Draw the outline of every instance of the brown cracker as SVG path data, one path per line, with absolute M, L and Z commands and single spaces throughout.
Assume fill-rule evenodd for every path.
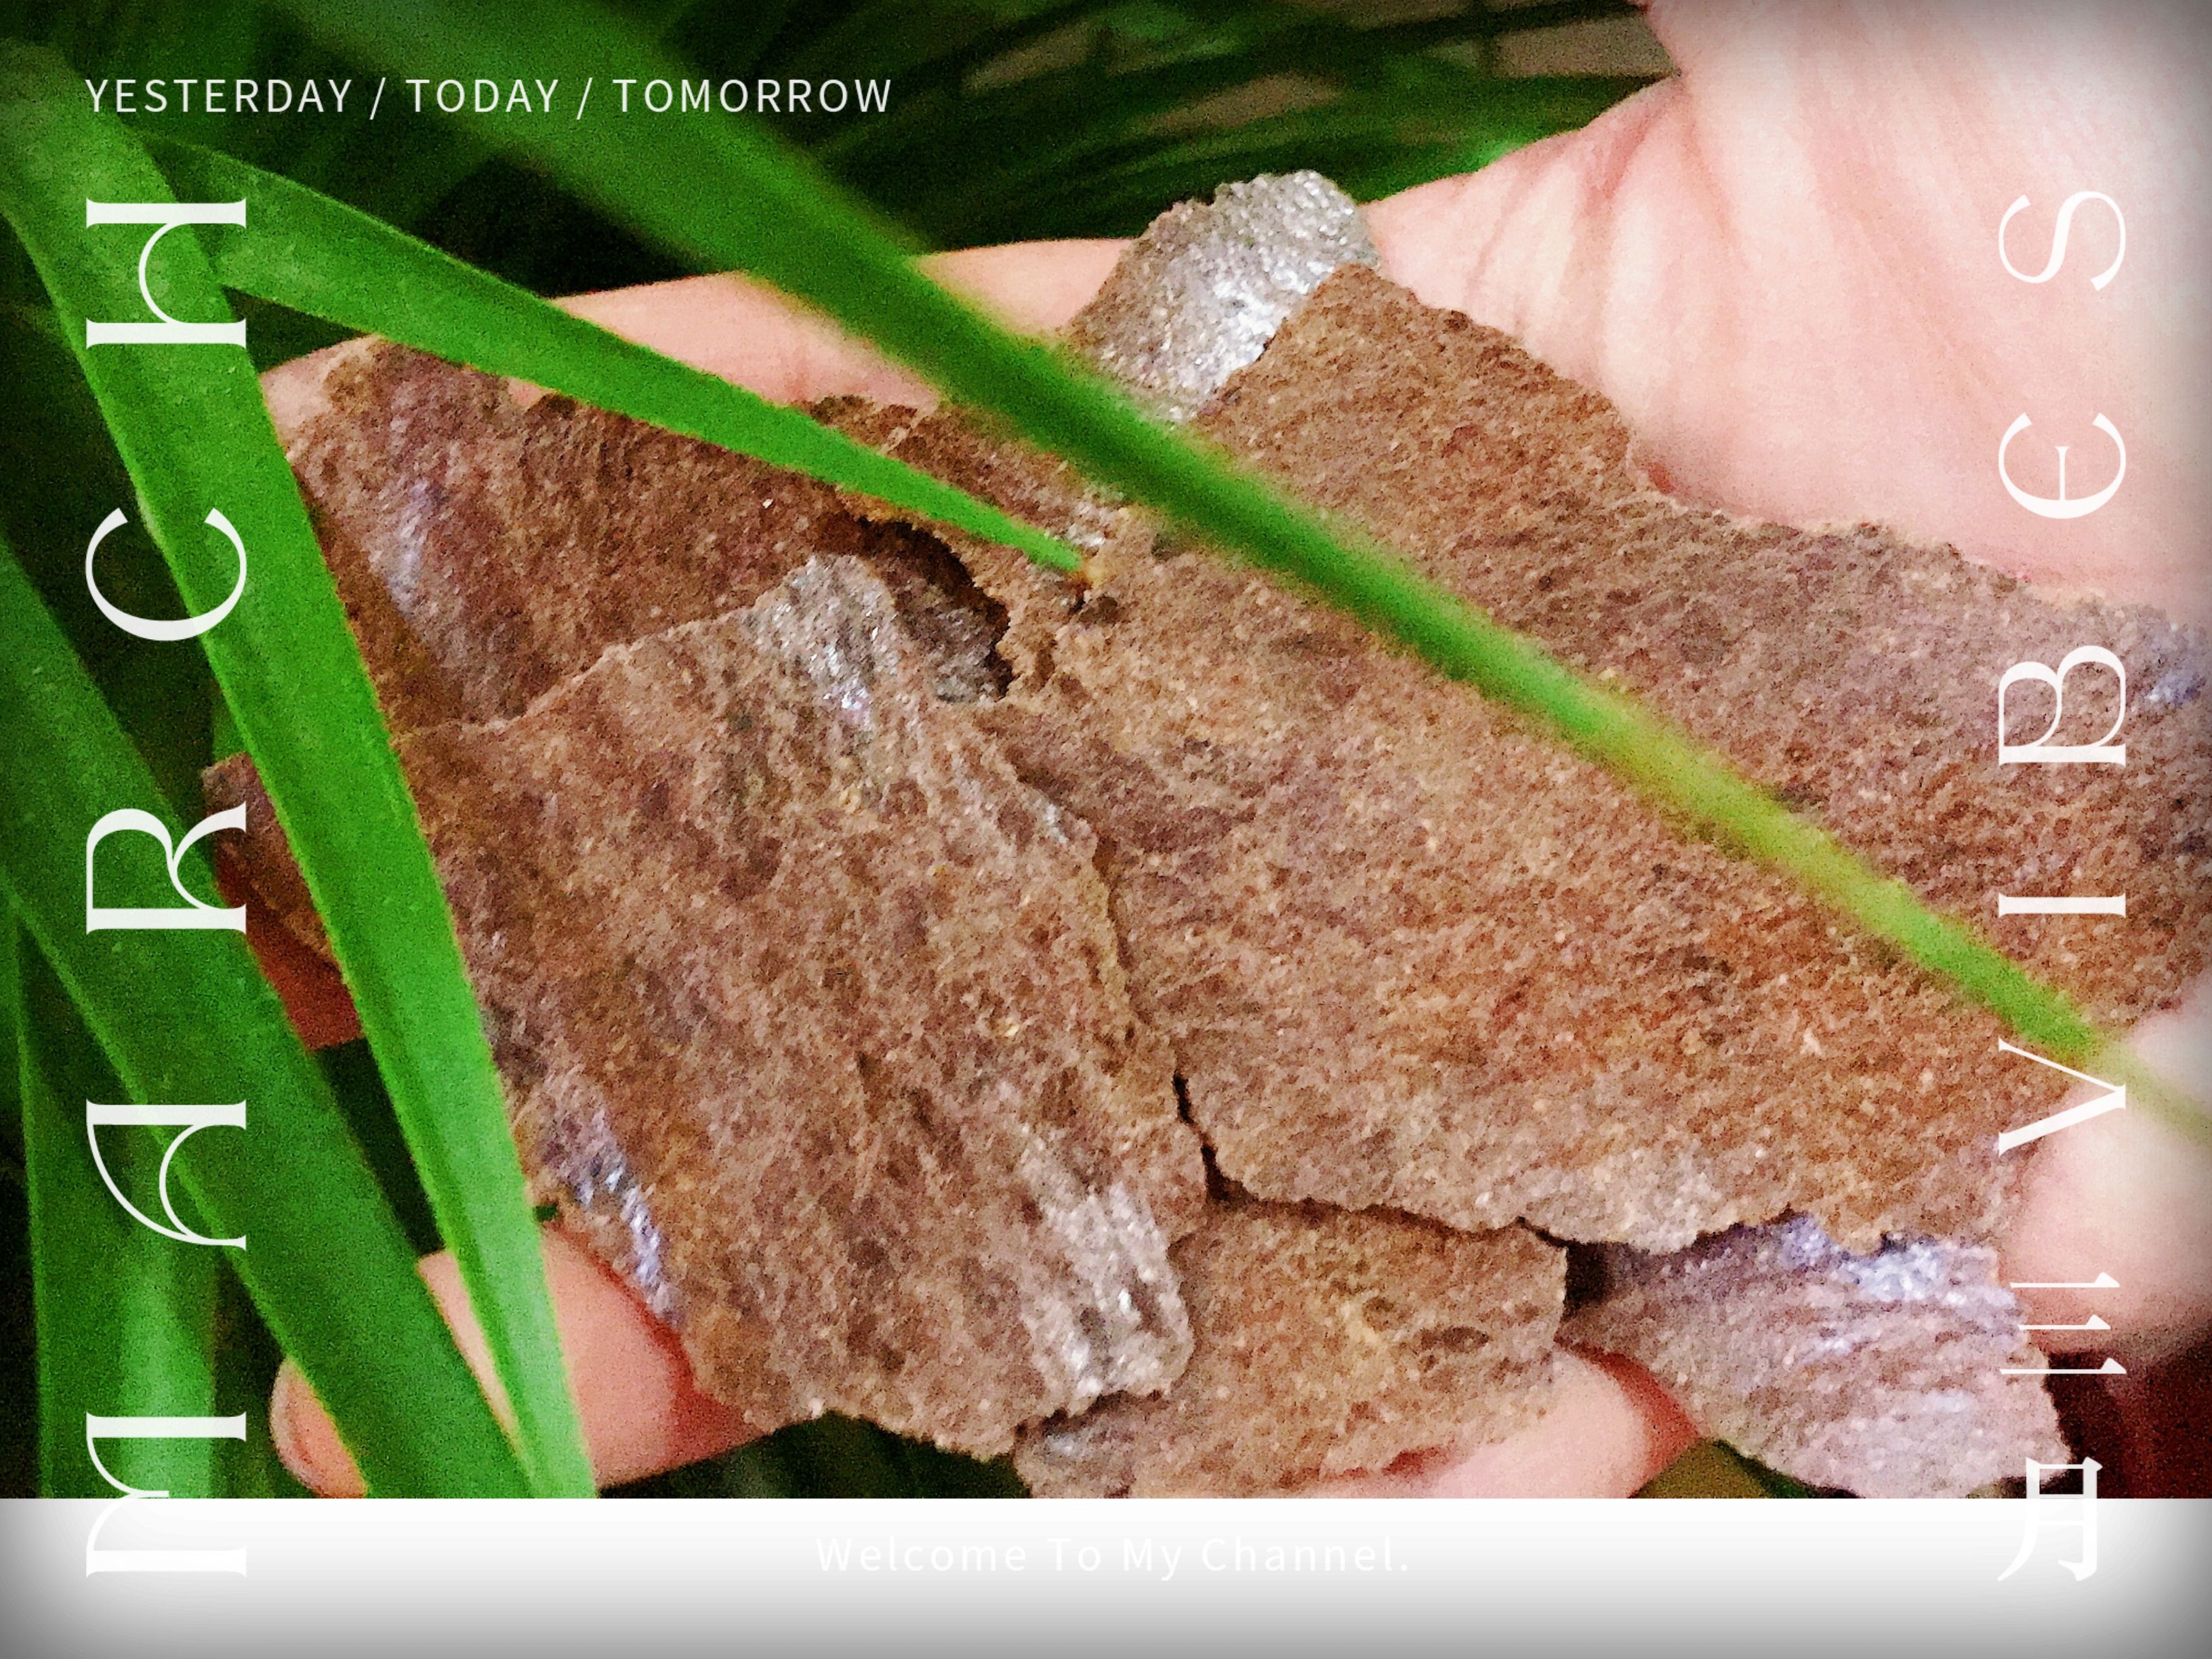
M 854 560 L 812 562 L 744 612 L 618 647 L 512 720 L 417 733 L 402 753 L 451 900 L 532 1171 L 682 1334 L 702 1384 L 763 1429 L 833 1409 L 982 1455 L 1006 1450 L 1018 1425 L 1116 1390 L 1158 1389 L 1181 1369 L 1189 1337 L 1165 1249 L 1195 1222 L 1204 1192 L 1195 1136 L 1177 1119 L 1165 1050 L 1130 1014 L 1086 830 L 1026 788 L 939 702 L 884 588 Z
M 1172 1253 L 1193 1322 L 1191 1362 L 1164 1397 L 1103 1401 L 1077 1419 L 1044 1423 L 1024 1436 L 1015 1466 L 1038 1496 L 1244 1495 L 1278 1492 L 1316 1477 L 1382 1468 L 1404 1452 L 1504 1436 L 1534 1420 L 1549 1395 L 1551 1346 L 1564 1295 L 1565 1254 L 1519 1227 L 1474 1236 L 1389 1212 L 1351 1212 L 1321 1205 L 1280 1205 L 1230 1196 L 1211 1204 L 1204 1224 Z
M 1666 1258 L 1609 1249 L 1607 1293 L 1567 1322 L 1568 1339 L 1628 1356 L 1648 1368 L 1704 1431 L 1802 1481 L 1871 1498 L 1960 1497 L 2000 1480 L 2023 1478 L 2027 1459 L 2055 1466 L 2069 1460 L 2051 1401 L 2033 1371 L 2045 1364 L 2021 1328 L 2018 1303 L 1994 1278 L 1994 1252 L 1928 1239 L 1893 1239 L 1863 1256 L 1840 1250 L 1807 1218 L 1735 1230 Z
M 1398 1206 L 1478 1230 L 1524 1217 L 1559 1235 L 1678 1249 L 1701 1232 L 1806 1208 L 1861 1247 L 1896 1229 L 1987 1237 L 2008 1188 L 1994 1137 L 2051 1109 L 2063 1082 L 1996 1051 L 2002 1027 L 1768 874 L 1677 833 L 1620 783 L 1375 643 L 1342 617 L 1195 554 L 1155 559 L 1126 528 L 1104 539 L 1087 598 L 981 718 L 1027 777 L 1098 830 L 1138 1005 L 1174 1044 L 1199 1122 L 1231 1176 L 1267 1196 Z M 1354 269 L 1334 276 L 1200 421 L 1212 434 L 1400 544 L 1434 575 L 1601 672 L 1611 670 L 1941 902 L 1994 910 L 1994 892 L 2121 879 L 2149 923 L 2121 950 L 2112 921 L 2006 922 L 2043 945 L 2038 965 L 2118 1020 L 2154 1006 L 2203 964 L 2210 920 L 2199 807 L 2207 791 L 2197 641 L 2147 611 L 2049 606 L 2009 580 L 1867 529 L 1831 537 L 1742 523 L 1657 497 L 1628 472 L 1626 432 L 1604 401 L 1545 369 L 1505 339 Z M 2150 689 L 2130 719 L 2129 768 L 1993 768 L 1995 677 L 2014 652 L 2055 661 L 2080 629 L 2105 634 Z M 895 453 L 995 499 L 1016 499 L 1007 454 L 941 415 L 899 423 Z M 2017 705 L 2015 738 L 2040 728 L 2032 702 Z M 1761 676 L 1788 665 L 1781 696 Z
M 843 510 L 833 488 L 715 447 L 551 395 L 522 405 L 502 380 L 379 340 L 342 347 L 325 366 L 314 411 L 287 423 L 285 446 L 387 716 L 396 732 L 515 714 L 561 680 L 589 666 L 605 647 L 746 605 L 811 556 L 865 553 L 878 539 Z

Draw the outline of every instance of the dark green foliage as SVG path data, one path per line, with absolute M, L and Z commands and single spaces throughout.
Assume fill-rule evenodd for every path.
M 616 1497 L 903 1498 L 920 1497 L 1020 1498 L 1027 1492 L 1008 1460 L 980 1461 L 898 1437 L 870 1424 L 834 1414 L 787 1427 L 724 1455 L 608 1493 Z
M 1768 1468 L 1720 1441 L 1704 1441 L 1692 1445 L 1636 1495 L 1651 1498 L 1808 1498 L 1826 1494 Z
M 123 806 L 161 814 L 165 805 L 155 783 L 13 558 L 0 548 L 0 747 L 37 762 L 0 769 L 0 895 L 66 991 L 75 1017 L 40 1019 L 25 1051 L 37 1056 L 43 1082 L 30 1092 L 26 1174 L 36 1193 L 33 1239 L 58 1229 L 73 1256 L 94 1252 L 107 1219 L 70 1158 L 40 1153 L 80 1141 L 88 1084 L 76 1068 L 104 1061 L 130 1102 L 211 1103 L 236 1098 L 240 1079 L 250 1079 L 252 1137 L 224 1128 L 197 1134 L 178 1157 L 173 1183 L 209 1237 L 247 1237 L 247 1249 L 222 1253 L 342 1424 L 374 1486 L 400 1493 L 521 1492 L 521 1471 L 412 1268 L 413 1257 L 317 1070 L 300 1046 L 241 939 L 231 932 L 85 933 L 83 836 L 100 815 Z M 166 876 L 149 843 L 118 877 L 120 902 L 150 902 Z M 179 1325 L 204 1319 L 193 1263 L 177 1261 L 164 1277 L 177 1299 L 166 1317 Z M 87 1263 L 56 1307 L 100 1293 L 98 1263 Z M 182 861 L 189 890 L 212 891 L 205 859 L 194 848 Z M 100 1384 L 95 1370 L 70 1376 L 80 1399 Z M 149 1407 L 118 1402 L 102 1414 L 154 1414 Z M 25 975 L 24 991 L 40 998 L 36 975 Z
M 119 123 L 86 110 L 65 68 L 49 54 L 0 44 L 0 205 L 54 298 L 56 314 L 132 478 L 138 513 L 194 616 L 227 604 L 248 561 L 237 608 L 197 641 L 249 747 L 329 931 L 434 1204 L 444 1218 L 497 1371 L 517 1417 L 523 1463 L 541 1492 L 589 1492 L 592 1484 L 561 1362 L 538 1250 L 489 1052 L 434 871 L 335 591 L 244 356 L 231 347 L 91 348 L 85 322 L 139 313 L 136 260 L 100 257 L 84 222 L 85 201 L 156 202 L 170 198 L 167 182 Z M 196 242 L 179 237 L 163 248 L 166 305 L 197 321 L 222 319 L 222 297 Z M 32 908 L 23 917 L 51 954 L 59 917 Z M 246 554 L 236 553 L 203 523 L 217 503 Z M 10 857 L 32 857 L 27 823 Z M 60 814 L 45 821 L 51 833 L 76 822 Z
M 103 1498 L 114 1492 L 92 1466 L 86 1440 L 85 1415 L 216 1415 L 215 1325 L 219 1251 L 182 1249 L 140 1226 L 106 1193 L 94 1166 L 85 1130 L 84 1103 L 124 1101 L 124 1090 L 52 973 L 24 939 L 18 967 L 26 1039 L 18 1061 L 37 1313 L 40 1488 L 46 1494 Z M 217 1442 L 184 1440 L 105 1443 L 100 1455 L 118 1480 L 185 1497 L 216 1494 Z M 106 1168 L 121 1188 L 147 1213 L 161 1214 L 155 1183 L 162 1145 L 154 1129 L 108 1129 L 100 1139 Z M 203 1223 L 180 1204 L 188 1222 Z
M 1573 0 L 1492 12 L 1472 0 L 1438 18 L 1379 27 L 1289 0 L 758 0 L 741 6 L 637 0 L 613 8 L 697 77 L 890 79 L 891 104 L 883 118 L 777 113 L 765 122 L 905 225 L 918 246 L 950 247 L 1037 237 L 1131 234 L 1171 202 L 1260 172 L 1309 166 L 1364 198 L 1480 166 L 1520 145 L 1581 125 L 1644 82 L 1631 78 L 1503 76 L 1487 67 L 1497 40 L 1577 21 L 1633 15 L 1626 0 Z M 544 294 L 587 291 L 684 274 L 683 264 L 530 166 L 499 157 L 469 135 L 432 119 L 284 123 L 234 114 L 187 116 L 176 110 L 133 118 L 143 130 L 217 149 L 331 195 L 497 275 Z M 125 7 L 56 3 L 30 5 L 17 33 L 48 42 L 87 76 L 363 75 L 366 64 L 316 42 L 283 12 L 240 0 L 146 0 Z

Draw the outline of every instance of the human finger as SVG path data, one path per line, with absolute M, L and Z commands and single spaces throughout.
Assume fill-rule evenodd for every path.
M 740 1415 L 699 1391 L 677 1337 L 573 1236 L 556 1224 L 542 1231 L 549 1289 L 592 1467 L 601 1486 L 617 1485 L 713 1455 L 756 1437 Z M 323 1496 L 360 1496 L 362 1480 L 331 1419 L 289 1359 L 279 1370 L 270 1402 L 270 1432 L 282 1461 L 302 1483 Z M 450 1252 L 425 1258 L 419 1267 L 465 1358 L 506 1416 L 485 1345 Z
M 721 274 L 623 289 L 564 300 L 564 307 L 617 333 L 779 402 L 796 404 L 833 395 L 860 395 L 886 402 L 927 407 L 936 400 L 931 388 L 824 318 L 764 284 Z M 1088 240 L 1013 244 L 928 256 L 917 262 L 923 271 L 1018 332 L 1040 333 L 1060 328 L 1095 294 L 1125 244 L 1115 240 Z
M 2201 16 L 2162 8 L 1748 6 L 1710 1 L 1653 8 L 1652 23 L 1683 73 L 1619 105 L 1587 127 L 1375 205 L 1368 216 L 1389 272 L 1421 297 L 1512 333 L 1553 368 L 1603 392 L 1621 410 L 1659 481 L 1691 499 L 1786 523 L 1882 521 L 2051 586 L 2089 588 L 2201 620 L 2212 613 L 2200 528 L 2212 507 L 2212 480 L 2195 461 L 2212 399 L 2191 356 L 2172 344 L 2212 330 L 2212 249 L 2197 208 L 2212 177 L 2200 136 L 2212 123 L 2212 35 Z M 2024 411 L 2038 428 L 2013 447 L 2010 477 L 2046 498 L 2057 492 L 2056 444 L 2076 447 L 2075 479 L 2111 477 L 2113 450 L 2089 422 L 2102 413 L 2125 435 L 2126 487 L 2091 517 L 2054 519 L 2021 510 L 1994 465 L 2000 435 Z M 2028 198 L 2008 257 L 2032 273 L 2047 254 L 2060 199 L 2092 182 L 2126 213 L 2125 265 L 2103 289 L 2088 280 L 2118 252 L 2118 226 L 2102 209 L 2081 214 L 2061 275 L 2040 286 L 2017 280 L 1999 258 L 1996 228 L 2010 201 Z
M 1316 1483 L 1300 1495 L 1396 1497 L 1620 1496 L 1638 1490 L 1697 1438 L 1696 1431 L 1655 1381 L 1626 1359 L 1563 1349 L 1556 1353 L 1556 1389 L 1543 1417 L 1508 1439 L 1419 1453 L 1374 1474 Z M 552 1226 L 545 1232 L 549 1283 L 592 1466 L 601 1486 L 641 1479 L 728 1449 L 753 1436 L 741 1417 L 699 1392 L 674 1335 L 564 1231 Z M 298 1479 L 323 1496 L 360 1496 L 363 1484 L 334 1425 L 295 1367 L 287 1360 L 271 1396 L 270 1426 L 281 1457 Z M 481 1379 L 489 1376 L 489 1359 L 449 1254 L 427 1258 L 421 1267 L 466 1358 Z
M 1620 1357 L 1562 1348 L 1555 1352 L 1555 1390 L 1546 1413 L 1529 1426 L 1504 1439 L 1413 1454 L 1381 1471 L 1316 1482 L 1297 1495 L 1313 1497 L 1559 1498 L 1628 1496 L 1643 1487 L 1698 1438 L 1696 1429 L 1656 1382 L 1634 1364 Z
M 2036 1332 L 2043 1346 L 2056 1352 L 2106 1352 L 2133 1366 L 2180 1349 L 2212 1322 L 2212 1144 L 2145 1109 L 2114 1110 L 2061 1131 L 2039 1142 L 1999 1254 L 2004 1279 L 2026 1286 L 2017 1291 L 2029 1324 L 2082 1324 L 2094 1316 L 2108 1329 Z M 2201 983 L 2179 1008 L 2143 1021 L 2130 1036 L 2130 1045 L 2149 1066 L 2185 1091 L 2196 1094 L 2212 1074 L 2212 988 Z M 2102 1274 L 2118 1281 L 2114 1289 L 2039 1288 L 2094 1284 Z M 2076 1101 L 2102 1092 L 2085 1087 Z

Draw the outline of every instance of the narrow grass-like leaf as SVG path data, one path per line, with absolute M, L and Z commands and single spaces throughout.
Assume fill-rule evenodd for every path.
M 432 1211 L 406 1147 L 404 1138 L 368 1044 L 358 1039 L 315 1051 L 313 1060 L 329 1084 L 345 1123 L 415 1251 L 423 1256 L 444 1247 Z
M 1034 236 L 1134 233 L 1168 204 L 1210 192 L 1223 179 L 1315 167 L 1356 195 L 1370 198 L 1484 165 L 1534 139 L 1583 124 L 1613 103 L 1636 83 L 1591 79 L 1503 82 L 1480 118 L 1453 123 L 1447 110 L 1429 111 L 1419 118 L 1355 98 L 1177 137 L 1140 132 L 1085 152 L 1079 178 L 1048 168 L 1035 179 L 1018 173 L 999 185 L 959 182 L 927 191 L 899 191 L 902 201 L 912 197 L 933 228 L 970 240 L 1012 225 Z M 856 174 L 868 193 L 883 193 L 881 173 Z
M 243 597 L 221 625 L 199 637 L 314 897 L 462 1276 L 514 1416 L 522 1462 L 537 1492 L 584 1496 L 593 1489 L 547 1293 L 539 1238 L 450 915 L 357 651 L 244 351 L 227 346 L 88 347 L 85 321 L 143 318 L 136 274 L 144 228 L 88 231 L 86 200 L 153 204 L 172 198 L 167 182 L 121 124 L 88 111 L 76 77 L 49 53 L 0 42 L 0 202 L 46 285 L 138 492 L 142 520 L 167 559 L 191 615 L 204 615 L 228 599 L 238 574 L 237 556 L 202 520 L 220 508 L 244 544 L 249 573 Z M 159 251 L 167 310 L 197 320 L 222 319 L 223 298 L 197 240 L 170 236 Z
M 915 47 L 872 64 L 854 28 L 840 31 L 836 52 L 811 55 L 818 73 L 893 75 L 896 94 L 886 112 L 863 120 L 821 116 L 787 125 L 795 140 L 849 185 L 939 242 L 1133 232 L 1171 202 L 1264 169 L 1316 167 L 1350 188 L 1382 193 L 1465 168 L 1587 120 L 1644 81 L 1502 76 L 1431 53 L 1437 44 L 1472 45 L 1519 27 L 1520 13 L 1468 10 L 1412 24 L 1363 24 L 1285 0 L 1224 0 L 1201 7 L 1064 7 L 985 30 L 915 27 Z M 1002 54 L 1051 33 L 1050 65 L 1024 66 Z M 854 25 L 884 9 L 861 6 L 850 15 Z M 1319 104 L 1285 113 L 1283 97 Z M 1190 138 L 1218 160 L 1211 171 Z M 915 8 L 890 8 L 915 23 Z
M 1628 697 L 1583 678 L 1542 647 L 1418 574 L 1386 548 L 1292 501 L 1210 448 L 1148 419 L 1115 389 L 1051 349 L 1008 333 L 922 275 L 874 215 L 755 125 L 726 118 L 631 122 L 589 131 L 583 124 L 485 118 L 473 123 L 490 141 L 537 160 L 612 215 L 706 266 L 743 269 L 813 304 L 963 403 L 1000 416 L 1020 434 L 1206 538 L 1313 593 L 1624 777 L 1671 817 L 1790 876 L 1808 893 L 1996 1014 L 2031 1046 L 2065 1063 L 2093 1068 L 2194 1135 L 2212 1139 L 2212 1120 L 2091 1023 L 2071 1000 L 1740 775 L 1721 754 Z M 467 61 L 496 79 L 556 72 L 579 79 L 614 61 L 642 76 L 680 77 L 681 70 L 621 20 L 580 0 L 529 0 L 496 9 L 441 0 L 394 0 L 371 16 L 330 0 L 291 0 L 316 33 L 369 62 Z
M 179 811 L 200 799 L 199 772 L 210 758 L 205 737 L 213 690 L 204 657 L 197 651 L 152 650 L 113 626 L 98 611 L 83 580 L 84 546 L 90 527 L 131 497 L 130 481 L 109 440 L 97 408 L 51 310 L 0 302 L 0 356 L 9 366 L 0 380 L 0 528 L 117 718 Z M 179 607 L 173 580 L 158 554 L 141 541 L 118 536 L 102 548 L 101 588 L 112 603 L 138 616 L 176 615 Z
M 107 1193 L 93 1164 L 85 1127 L 85 1103 L 123 1101 L 122 1087 L 48 967 L 24 939 L 19 960 L 24 1031 L 19 1072 L 33 1270 L 42 1494 L 48 1496 L 113 1497 L 91 1462 L 86 1441 L 86 1415 L 216 1415 L 214 1340 L 218 1252 L 178 1244 L 155 1235 L 127 1215 Z M 182 1439 L 103 1444 L 100 1455 L 118 1480 L 185 1497 L 216 1495 L 217 1443 L 210 1440 Z M 112 1130 L 101 1140 L 107 1170 L 143 1209 L 160 1213 L 152 1189 L 160 1152 L 149 1130 Z
M 831 1413 L 786 1427 L 726 1454 L 614 1491 L 610 1496 L 660 1498 L 792 1497 L 814 1498 L 951 1497 L 959 1498 L 1022 1498 L 1027 1492 L 1008 1459 L 983 1462 L 900 1437 L 866 1421 Z
M 28 1497 L 40 1487 L 33 1298 L 34 1259 L 31 1245 L 20 1096 L 18 983 L 16 968 L 18 928 L 3 896 L 0 898 L 0 1497 Z
M 160 792 L 12 557 L 0 546 L 0 891 L 53 969 L 134 1103 L 198 1104 L 246 1100 L 248 1128 L 198 1133 L 178 1154 L 173 1178 L 213 1237 L 246 1237 L 246 1249 L 222 1252 L 334 1418 L 373 1490 L 392 1495 L 520 1495 L 528 1490 L 514 1455 L 414 1269 L 415 1258 L 328 1093 L 241 938 L 228 931 L 88 933 L 84 925 L 84 848 L 90 826 L 112 809 L 131 807 L 167 818 Z M 196 847 L 181 861 L 188 888 L 211 894 L 208 866 Z M 63 1102 L 82 1134 L 82 1101 Z
M 224 1413 L 241 1413 L 247 1418 L 244 1439 L 217 1443 L 216 1480 L 219 1495 L 228 1498 L 298 1498 L 313 1495 L 283 1463 L 274 1439 L 268 1406 L 283 1352 L 241 1282 L 232 1273 L 219 1276 L 216 1310 L 216 1389 Z
M 15 1159 L 0 1179 L 0 1185 L 11 1179 L 20 1188 L 23 1175 L 21 1160 L 21 1146 L 9 1138 L 19 1132 L 17 1092 L 20 1079 L 20 1043 L 22 1027 L 16 943 L 19 933 L 11 910 L 0 902 L 0 1155 Z
M 492 373 L 506 374 L 876 497 L 915 514 L 1020 550 L 1041 564 L 1068 572 L 1080 569 L 1080 556 L 1066 544 L 927 474 L 750 392 L 617 336 L 324 196 L 217 153 L 164 141 L 152 148 L 179 194 L 194 200 L 246 200 L 251 235 L 213 235 L 208 245 L 217 278 L 225 286 Z

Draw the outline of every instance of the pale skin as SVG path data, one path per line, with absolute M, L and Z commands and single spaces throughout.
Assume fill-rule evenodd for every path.
M 1556 368 L 1599 388 L 1622 408 L 1654 478 L 1684 496 L 1796 524 L 1878 519 L 2057 589 L 2088 589 L 2212 621 L 2203 352 L 2212 330 L 2204 216 L 2212 103 L 2212 32 L 2185 14 L 2126 8 L 1654 5 L 1651 21 L 1681 71 L 1582 131 L 1372 206 L 1368 216 L 1388 273 L 1423 298 L 1512 332 Z M 2094 1352 L 2136 1364 L 2184 1345 L 2212 1319 L 2212 1152 L 2144 1111 L 2111 1114 L 2039 1143 L 2000 1255 L 2004 1279 L 2120 1281 L 2090 1308 L 2069 1292 L 2023 1292 L 2027 1318 L 2052 1323 L 2100 1313 L 2114 1328 Z M 637 1479 L 742 1443 L 754 1431 L 694 1388 L 677 1340 L 557 1225 L 546 1231 L 548 1273 L 593 1463 L 604 1484 Z M 1637 1490 L 1697 1436 L 1656 1382 L 1620 1359 L 1565 1353 L 1555 1408 L 1513 1440 L 1408 1458 L 1389 1472 L 1311 1489 L 1360 1495 L 1617 1496 Z M 823 323 L 738 280 L 711 276 L 581 298 L 572 310 L 782 401 L 848 392 L 913 403 L 925 390 Z M 1000 246 L 933 257 L 926 268 L 1017 328 L 1060 325 L 1096 290 L 1121 245 L 1095 241 Z M 358 1492 L 360 1481 L 329 1419 L 288 1363 L 271 1398 L 272 1429 L 287 1465 L 319 1492 Z M 2111 477 L 2111 452 L 2089 421 L 2102 412 L 2125 434 L 2128 477 L 2108 507 L 2069 522 L 2032 515 L 2007 495 L 1995 469 L 1997 438 L 2020 412 L 2036 422 L 2010 453 L 2014 481 L 2039 496 L 2056 491 L 2055 445 L 2070 445 L 2069 495 L 2083 495 Z M 2017 195 L 2031 198 L 2007 244 L 2014 266 L 2033 276 L 2046 264 L 2057 203 L 2083 188 L 2112 196 L 2128 217 L 2127 260 L 2106 290 L 2090 287 L 2117 247 L 2112 219 L 2085 210 L 2060 273 L 2039 286 L 2009 276 L 1997 259 L 1996 222 Z M 2201 983 L 2183 1007 L 2137 1027 L 2136 1047 L 2193 1095 L 2212 1077 L 2212 1000 Z M 484 1353 L 449 1256 L 426 1259 L 422 1273 L 480 1374 Z

